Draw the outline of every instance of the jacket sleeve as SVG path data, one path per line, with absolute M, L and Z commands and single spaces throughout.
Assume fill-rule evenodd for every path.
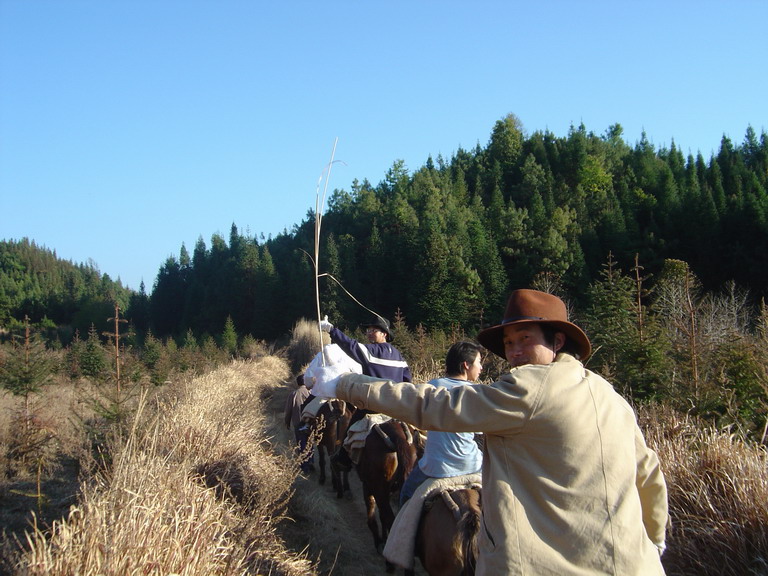
M 647 535 L 662 553 L 665 548 L 665 537 L 668 520 L 668 499 L 666 483 L 662 472 L 657 454 L 646 445 L 642 433 L 638 427 L 636 431 L 637 471 L 636 484 L 641 501 L 643 521 Z
M 329 334 L 332 342 L 336 344 L 349 356 L 359 363 L 364 366 L 366 365 L 366 360 L 360 352 L 359 341 L 348 336 L 334 325 Z
M 491 385 L 473 384 L 448 389 L 443 387 L 437 388 L 428 384 L 396 383 L 358 374 L 347 374 L 340 377 L 337 389 L 337 397 L 351 402 L 357 406 L 383 413 L 414 425 L 423 430 L 432 430 L 458 432 L 514 433 L 529 419 L 533 405 L 537 400 L 535 392 L 523 390 L 520 394 L 510 392 L 515 380 L 504 379 Z

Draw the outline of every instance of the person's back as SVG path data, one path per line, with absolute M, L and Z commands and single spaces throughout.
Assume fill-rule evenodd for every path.
M 423 455 L 419 462 L 419 466 L 427 476 L 439 478 L 473 473 L 480 469 L 482 461 L 482 454 L 476 441 L 474 433 L 462 432 L 445 432 L 433 430 L 428 433 Z M 430 381 L 429 384 L 450 389 L 456 386 L 462 386 L 467 384 L 467 380 L 457 380 L 446 377 Z
M 482 464 L 482 454 L 472 432 L 450 432 L 430 430 L 427 434 L 424 452 L 417 465 L 406 480 L 401 490 L 400 501 L 401 505 L 410 498 L 419 486 L 429 478 L 446 478 L 479 472 Z M 471 342 L 461 341 L 452 345 L 446 356 L 446 376 L 429 381 L 430 385 L 448 389 L 469 384 L 478 378 L 482 370 L 480 346 Z
M 296 442 L 300 453 L 304 454 L 307 450 L 308 433 L 308 429 L 301 420 L 302 408 L 309 397 L 310 393 L 304 382 L 304 375 L 302 374 L 296 377 L 297 388 L 290 393 L 286 399 L 284 411 L 284 421 L 286 428 L 293 429 Z M 309 454 L 306 461 L 301 462 L 301 468 L 303 472 L 312 472 L 314 469 L 314 461 L 313 456 Z
M 407 363 L 398 349 L 390 343 L 393 338 L 393 333 L 388 321 L 380 316 L 368 323 L 361 326 L 365 328 L 369 344 L 364 344 L 349 336 L 329 322 L 326 317 L 320 324 L 321 329 L 329 334 L 332 342 L 340 347 L 351 358 L 361 365 L 363 374 L 378 378 L 395 381 L 412 381 L 411 371 Z M 347 471 L 351 469 L 353 462 L 343 444 L 331 458 L 331 464 L 341 471 Z M 349 424 L 349 435 L 354 430 L 353 426 L 372 411 L 357 408 L 354 412 Z

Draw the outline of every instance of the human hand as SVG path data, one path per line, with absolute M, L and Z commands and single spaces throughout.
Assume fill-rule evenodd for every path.
M 323 398 L 336 398 L 338 381 L 341 375 L 349 372 L 349 368 L 341 364 L 332 364 L 334 365 L 321 366 L 314 369 L 312 373 L 312 379 L 313 383 L 312 390 L 313 395 Z
M 332 328 L 333 328 L 333 324 L 328 321 L 328 316 L 326 315 L 323 320 L 320 321 L 320 329 L 325 332 L 329 333 Z
M 305 371 L 304 377 L 305 385 L 310 389 L 313 396 L 325 398 L 335 398 L 338 376 L 348 372 L 362 373 L 362 366 L 350 357 L 336 344 L 331 344 L 326 346 L 312 360 Z M 316 391 L 319 382 L 321 387 Z

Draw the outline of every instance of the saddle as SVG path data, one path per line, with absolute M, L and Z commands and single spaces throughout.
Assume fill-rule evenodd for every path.
M 359 461 L 359 457 L 367 437 L 374 429 L 379 430 L 378 426 L 392 418 L 383 414 L 373 413 L 366 415 L 360 420 L 351 425 L 348 430 L 343 445 L 351 459 L 356 465 Z
M 406 501 L 396 516 L 383 552 L 384 557 L 389 561 L 411 571 L 414 566 L 416 536 L 421 516 L 425 503 L 444 492 L 452 490 L 467 488 L 481 488 L 482 479 L 480 473 L 444 478 L 430 478 L 421 484 L 410 499 Z
M 327 399 L 319 397 L 313 397 L 311 401 L 304 405 L 301 416 L 302 421 L 312 421 L 317 417 L 317 413 L 320 408 L 324 403 L 328 401 Z

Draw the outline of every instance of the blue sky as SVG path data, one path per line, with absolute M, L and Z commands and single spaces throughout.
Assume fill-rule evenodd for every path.
M 768 129 L 768 38 L 768 1 L 482 1 L 354 1 L 0 0 L 0 240 L 28 238 L 75 263 L 89 263 L 135 290 L 143 279 L 149 293 L 160 267 L 185 244 L 191 252 L 200 236 L 208 245 L 216 232 L 228 240 L 231 224 L 248 236 L 273 236 L 301 222 L 315 203 L 318 182 L 338 140 L 328 188 L 349 188 L 354 179 L 380 182 L 397 159 L 414 171 L 431 156 L 450 158 L 459 147 L 486 146 L 494 123 L 509 113 L 517 114 L 528 133 L 547 129 L 561 137 L 580 122 L 599 135 L 618 122 L 631 146 L 644 132 L 656 148 L 674 143 L 687 154 L 701 151 L 708 160 L 724 134 L 740 145 L 749 124 L 759 133 Z

